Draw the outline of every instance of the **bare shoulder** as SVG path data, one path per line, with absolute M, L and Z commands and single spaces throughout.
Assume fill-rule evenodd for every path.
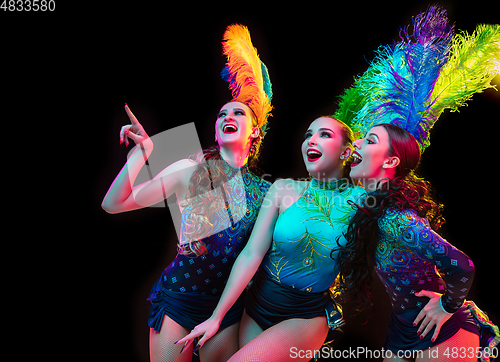
M 276 193 L 281 194 L 288 195 L 291 193 L 297 192 L 299 193 L 308 185 L 308 181 L 300 181 L 289 178 L 284 179 L 278 179 L 273 183 L 272 188 Z
M 286 179 L 280 179 L 276 181 L 272 186 L 270 192 L 272 191 L 278 202 L 279 206 L 281 212 L 290 206 L 298 200 L 302 192 L 308 185 L 309 181 L 301 181 L 288 178 Z

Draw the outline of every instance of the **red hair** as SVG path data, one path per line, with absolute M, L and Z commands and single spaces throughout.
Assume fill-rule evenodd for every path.
M 413 170 L 415 170 L 419 164 L 421 157 L 419 144 L 413 135 L 407 131 L 397 126 L 390 124 L 380 124 L 376 127 L 383 127 L 387 132 L 390 140 L 388 152 L 388 156 L 393 157 L 398 157 L 400 161 L 399 165 L 396 168 L 396 177 L 403 177 Z
M 345 246 L 340 246 L 333 250 L 340 250 L 337 262 L 339 266 L 339 276 L 336 288 L 340 294 L 342 302 L 349 301 L 354 301 L 354 311 L 360 311 L 372 305 L 371 294 L 371 284 L 375 261 L 375 254 L 379 235 L 378 220 L 383 217 L 387 208 L 394 208 L 399 210 L 414 209 L 420 217 L 426 217 L 435 231 L 445 222 L 442 213 L 443 205 L 434 200 L 433 191 L 429 182 L 416 176 L 414 172 L 420 161 L 420 149 L 415 137 L 402 128 L 388 124 L 379 124 L 385 128 L 389 136 L 389 144 L 388 155 L 398 157 L 400 162 L 396 169 L 395 177 L 387 182 L 380 182 L 377 188 L 362 205 L 357 205 L 358 210 L 350 221 L 349 228 L 345 235 L 347 242 Z

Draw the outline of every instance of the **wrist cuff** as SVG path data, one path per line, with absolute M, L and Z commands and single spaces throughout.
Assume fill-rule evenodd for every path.
M 440 301 L 440 306 L 443 312 L 447 313 L 445 314 L 451 315 L 455 313 L 451 312 L 448 312 L 444 307 L 442 302 L 442 298 L 441 296 L 439 303 Z

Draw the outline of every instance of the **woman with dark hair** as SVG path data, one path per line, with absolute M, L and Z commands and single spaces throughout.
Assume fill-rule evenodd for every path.
M 319 118 L 312 122 L 307 131 L 302 146 L 303 159 L 307 170 L 313 178 L 309 181 L 299 181 L 284 179 L 276 181 L 267 194 L 248 243 L 236 260 L 220 301 L 211 318 L 197 327 L 187 336 L 177 342 L 189 344 L 196 337 L 202 336 L 197 345 L 202 347 L 217 331 L 224 316 L 260 267 L 248 292 L 240 329 L 240 349 L 229 361 L 287 361 L 292 360 L 309 361 L 324 342 L 329 327 L 334 329 L 343 324 L 341 314 L 332 300 L 330 289 L 337 276 L 336 262 L 329 257 L 337 241 L 341 243 L 353 210 L 352 203 L 359 203 L 365 192 L 361 187 L 352 185 L 348 176 L 353 135 L 349 127 L 335 118 L 328 116 Z
M 356 309 L 360 310 L 370 304 L 370 283 L 374 269 L 384 284 L 392 302 L 393 310 L 384 347 L 387 352 L 384 360 L 405 361 L 444 361 L 448 360 L 475 361 L 479 357 L 488 357 L 488 350 L 479 350 L 480 344 L 492 348 L 500 341 L 498 330 L 474 304 L 465 300 L 474 276 L 474 265 L 468 256 L 444 240 L 436 231 L 443 222 L 442 205 L 434 200 L 429 182 L 416 176 L 414 172 L 420 161 L 421 154 L 429 144 L 430 130 L 446 108 L 456 109 L 470 99 L 472 94 L 491 87 L 490 82 L 498 72 L 500 31 L 499 25 L 479 25 L 473 34 L 455 34 L 453 25 L 449 25 L 445 10 L 437 6 L 431 6 L 413 19 L 413 35 L 408 33 L 408 27 L 401 29 L 401 41 L 379 48 L 375 59 L 366 71 L 342 97 L 353 129 L 364 137 L 354 142 L 354 161 L 351 166 L 351 177 L 360 181 L 369 193 L 365 202 L 359 205 L 346 234 L 347 244 L 340 247 L 340 257 L 336 256 L 340 266 L 340 288 L 343 301 L 353 300 Z
M 247 242 L 270 183 L 259 178 L 249 170 L 256 162 L 269 115 L 272 108 L 270 103 L 272 95 L 266 67 L 260 60 L 251 42 L 248 29 L 240 25 L 232 25 L 225 31 L 223 49 L 229 60 L 222 76 L 229 82 L 234 99 L 220 108 L 215 124 L 215 146 L 204 151 L 194 159 L 183 159 L 169 166 L 148 182 L 132 187 L 141 169 L 153 151 L 153 143 L 128 106 L 124 107 L 132 124 L 122 127 L 120 134 L 120 143 L 132 140 L 138 145 L 112 184 L 102 203 L 103 209 L 110 213 L 119 213 L 154 205 L 175 193 L 181 212 L 181 230 L 177 256 L 164 271 L 152 290 L 148 299 L 151 303 L 149 320 L 150 332 L 150 354 L 152 362 L 169 361 L 192 361 L 192 350 L 173 343 L 211 315 L 219 299 L 235 259 Z M 222 321 L 220 330 L 214 338 L 200 350 L 201 361 L 225 361 L 238 350 L 238 330 L 243 308 L 243 299 L 240 299 Z
M 474 274 L 474 266 L 469 257 L 442 238 L 435 232 L 444 221 L 441 213 L 442 205 L 434 201 L 429 183 L 415 175 L 414 171 L 420 160 L 420 149 L 416 139 L 408 132 L 391 124 L 380 124 L 369 130 L 363 139 L 355 141 L 354 161 L 352 165 L 351 176 L 359 180 L 368 188 L 373 189 L 368 203 L 361 205 L 352 220 L 346 236 L 347 242 L 340 265 L 342 300 L 354 300 L 356 310 L 362 309 L 370 304 L 370 286 L 373 269 L 384 284 L 392 302 L 393 312 L 384 348 L 393 352 L 395 357 L 400 350 L 429 350 L 416 360 L 430 361 L 438 350 L 440 361 L 446 360 L 445 351 L 457 347 L 467 352 L 463 360 L 476 360 L 476 352 L 479 342 L 478 324 L 471 313 L 469 304 L 465 303 L 465 298 L 471 286 Z M 440 275 L 436 268 L 445 276 Z

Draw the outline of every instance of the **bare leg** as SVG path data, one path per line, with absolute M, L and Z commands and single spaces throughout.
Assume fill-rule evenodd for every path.
M 225 362 L 234 354 L 238 351 L 238 339 L 240 323 L 236 323 L 220 331 L 207 341 L 200 350 L 200 362 Z
M 264 361 L 283 362 L 292 360 L 295 361 L 309 361 L 317 350 L 319 350 L 324 342 L 328 331 L 328 327 L 325 317 L 317 317 L 310 319 L 292 319 L 286 320 L 264 331 L 249 342 L 230 359 L 231 362 L 251 361 L 260 362 Z
M 395 353 L 389 354 L 391 353 L 387 353 L 386 356 L 388 356 L 384 358 L 383 362 L 414 362 L 415 360 L 415 358 L 411 358 L 397 357 L 399 356 Z
M 413 358 L 410 358 L 410 351 L 406 351 L 407 357 L 398 357 L 398 354 L 393 353 L 392 358 L 386 357 L 383 362 L 408 362 L 412 361 L 421 362 L 433 362 L 454 361 L 477 362 L 476 352 L 475 354 L 476 349 L 479 345 L 479 336 L 463 329 L 460 329 L 453 337 L 435 346 L 423 351 L 412 351 Z M 404 353 L 405 351 L 401 351 L 399 352 Z
M 460 329 L 453 337 L 427 350 L 423 351 L 423 356 L 415 358 L 417 362 L 439 362 L 448 361 L 477 362 L 477 357 L 476 352 L 479 345 L 479 337 L 478 335 L 463 329 Z
M 261 333 L 264 331 L 244 310 L 240 324 L 239 339 L 239 347 L 241 348 Z
M 150 332 L 150 358 L 151 362 L 190 362 L 192 359 L 192 351 L 193 349 L 192 344 L 184 349 L 182 353 L 179 353 L 184 345 L 175 345 L 174 342 L 180 339 L 189 333 L 189 330 L 181 326 L 170 318 L 165 315 L 163 320 L 161 329 L 159 333 L 151 329 Z

